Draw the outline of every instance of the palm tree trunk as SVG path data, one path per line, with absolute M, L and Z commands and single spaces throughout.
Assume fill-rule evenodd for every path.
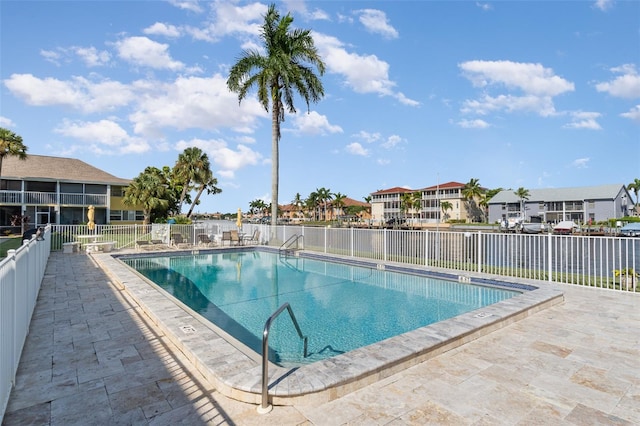
M 279 125 L 280 112 L 279 97 L 276 98 L 272 97 L 273 101 L 272 110 L 272 195 L 271 218 L 271 225 L 275 227 L 277 223 L 278 201 L 279 175 L 279 146 L 280 130 Z
M 201 185 L 196 196 L 193 201 L 188 212 L 186 216 L 188 218 L 190 217 L 192 213 L 194 208 L 198 201 L 202 193 L 206 187 L 206 185 Z

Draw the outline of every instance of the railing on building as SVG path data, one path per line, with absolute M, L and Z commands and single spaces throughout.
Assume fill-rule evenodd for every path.
M 43 240 L 36 240 L 35 235 L 32 240 L 15 250 L 9 250 L 6 257 L 0 263 L 0 423 L 4 416 L 12 387 L 15 383 L 15 377 L 39 291 L 50 252 L 51 234 L 51 228 L 46 226 Z
M 109 197 L 104 194 L 70 193 L 62 193 L 58 194 L 54 192 L 22 191 L 10 191 L 4 190 L 0 192 L 0 203 L 18 205 L 26 204 L 35 205 L 55 205 L 57 204 L 71 206 L 81 206 L 85 207 L 89 205 L 100 206 L 107 206 Z

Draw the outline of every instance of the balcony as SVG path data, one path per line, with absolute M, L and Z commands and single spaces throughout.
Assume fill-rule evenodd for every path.
M 0 204 L 27 205 L 45 205 L 49 206 L 58 204 L 58 194 L 52 192 L 14 191 L 8 191 L 4 190 L 0 192 Z M 84 206 L 93 205 L 97 207 L 106 207 L 108 204 L 108 196 L 105 194 L 89 194 L 67 193 L 61 193 L 59 196 L 59 204 L 63 206 Z

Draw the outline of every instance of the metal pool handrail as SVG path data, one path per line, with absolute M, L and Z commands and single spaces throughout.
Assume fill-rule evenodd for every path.
M 295 249 L 299 249 L 299 241 L 304 238 L 304 235 L 295 234 L 290 237 L 281 245 L 279 249 L 279 253 L 283 253 L 282 252 L 286 253 L 290 251 L 292 246 L 295 244 Z
M 276 310 L 266 321 L 263 332 L 262 349 L 262 395 L 261 404 L 258 408 L 258 412 L 263 414 L 271 411 L 272 407 L 268 401 L 268 340 L 270 328 L 273 321 L 285 309 L 287 309 L 290 316 L 299 336 L 304 342 L 304 351 L 303 356 L 307 358 L 307 346 L 308 340 L 307 336 L 303 336 L 301 329 L 296 319 L 292 309 L 289 303 L 286 302 Z

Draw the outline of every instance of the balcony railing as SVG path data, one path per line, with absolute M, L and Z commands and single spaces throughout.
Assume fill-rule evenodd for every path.
M 0 191 L 0 203 L 4 204 L 29 205 L 54 205 L 58 204 L 58 194 L 53 192 L 15 191 L 5 191 Z M 85 206 L 89 205 L 100 206 L 108 206 L 108 196 L 104 194 L 88 194 L 66 193 L 59 194 L 60 205 L 71 206 Z

